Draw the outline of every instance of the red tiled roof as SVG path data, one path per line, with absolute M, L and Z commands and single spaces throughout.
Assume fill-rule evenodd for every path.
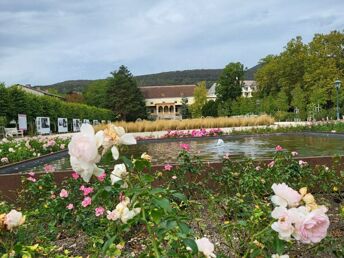
M 193 96 L 194 90 L 196 86 L 194 85 L 170 85 L 166 86 L 141 86 L 140 89 L 146 99 L 155 98 L 164 98 L 183 97 L 189 97 Z

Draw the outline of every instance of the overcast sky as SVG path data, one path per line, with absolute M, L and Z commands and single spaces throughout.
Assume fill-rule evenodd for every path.
M 268 54 L 278 54 L 290 39 L 300 35 L 307 43 L 315 33 L 327 33 L 332 30 L 344 30 L 344 0 L 237 0 L 70 0 L 0 0 L 0 80 L 9 85 L 16 83 L 41 85 L 74 79 L 97 79 L 106 77 L 121 64 L 126 65 L 134 75 L 176 70 L 182 70 L 200 68 L 223 68 L 228 62 L 239 61 L 248 67 L 255 66 L 260 59 Z

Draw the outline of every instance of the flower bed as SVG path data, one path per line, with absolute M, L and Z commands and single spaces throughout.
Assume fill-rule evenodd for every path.
M 23 177 L 23 188 L 16 202 L 11 204 L 2 202 L 0 206 L 0 252 L 10 254 L 56 257 L 88 256 L 95 257 L 277 257 L 299 256 L 304 257 L 344 257 L 343 196 L 340 190 L 344 188 L 344 178 L 329 167 L 319 166 L 313 169 L 305 162 L 294 160 L 297 152 L 289 153 L 278 145 L 273 162 L 258 166 L 251 160 L 240 162 L 232 162 L 228 155 L 224 157 L 222 171 L 212 170 L 197 157 L 190 157 L 188 144 L 182 143 L 177 166 L 166 164 L 159 172 L 145 173 L 151 169 L 149 152 L 129 159 L 118 154 L 122 144 L 134 144 L 135 140 L 122 129 L 112 126 L 95 134 L 92 128 L 85 124 L 80 133 L 72 138 L 70 146 L 71 162 L 75 173 L 60 186 L 55 185 L 51 167 L 41 176 L 31 173 Z M 97 165 L 103 154 L 110 150 L 116 164 L 113 171 L 105 171 Z M 223 190 L 216 191 L 209 187 L 210 182 Z M 153 181 L 160 181 L 159 186 L 153 187 Z M 198 180 L 202 175 L 206 175 L 203 181 Z M 313 195 L 316 190 L 320 193 Z
M 0 141 L 0 167 L 9 164 L 22 161 L 27 159 L 39 157 L 43 155 L 63 150 L 68 146 L 69 139 L 63 139 L 58 137 L 54 138 L 49 138 L 40 136 L 36 137 L 19 140 L 8 140 L 5 138 Z

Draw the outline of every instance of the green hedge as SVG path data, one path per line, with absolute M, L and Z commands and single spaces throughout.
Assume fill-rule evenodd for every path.
M 96 120 L 100 121 L 103 120 L 114 120 L 115 117 L 113 112 L 109 110 L 77 103 L 69 103 L 54 97 L 46 96 L 39 96 L 27 93 L 18 87 L 14 86 L 7 88 L 2 84 L 0 84 L 0 116 L 6 117 L 8 122 L 14 119 L 17 121 L 18 118 L 18 114 L 26 114 L 27 116 L 29 131 L 33 131 L 35 118 L 42 116 L 50 117 L 51 125 L 51 129 L 54 131 L 57 127 L 57 117 L 68 118 L 68 123 L 71 124 L 73 118 Z

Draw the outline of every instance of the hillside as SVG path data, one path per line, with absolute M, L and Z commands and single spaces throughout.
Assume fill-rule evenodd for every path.
M 194 84 L 204 80 L 207 84 L 208 88 L 212 83 L 216 82 L 219 76 L 223 69 L 193 69 L 195 70 L 174 71 L 143 75 L 135 76 L 137 80 L 139 86 L 158 85 L 171 85 Z M 64 94 L 73 91 L 83 92 L 90 83 L 95 80 L 70 80 L 50 85 L 42 86 L 34 86 L 39 87 L 46 89 L 56 89 L 60 93 Z M 260 65 L 256 65 L 245 72 L 245 80 L 253 80 L 256 71 Z

